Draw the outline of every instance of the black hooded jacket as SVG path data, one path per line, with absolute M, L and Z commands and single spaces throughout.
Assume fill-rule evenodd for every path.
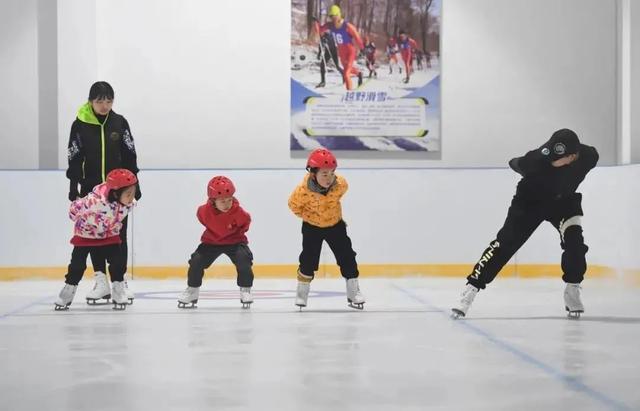
M 589 171 L 595 167 L 599 158 L 598 151 L 593 147 L 579 143 L 577 135 L 572 131 L 565 128 L 554 133 L 550 140 L 537 149 L 530 151 L 523 156 L 512 159 L 509 163 L 511 168 L 523 177 L 517 185 L 516 198 L 531 204 L 544 203 L 569 197 L 574 194 Z M 559 167 L 552 166 L 552 162 L 567 155 L 577 153 L 579 157 L 570 164 Z
M 112 111 L 105 117 L 99 119 L 92 110 L 90 103 L 86 103 L 79 109 L 77 117 L 72 125 L 68 145 L 68 168 L 66 174 L 70 181 L 69 199 L 73 202 L 78 196 L 83 197 L 87 194 L 97 185 L 105 181 L 107 175 L 112 169 L 125 168 L 137 175 L 139 170 L 137 166 L 137 156 L 134 143 L 127 120 L 122 116 Z M 140 190 L 138 185 L 136 199 L 141 198 Z M 80 183 L 80 191 L 77 190 Z

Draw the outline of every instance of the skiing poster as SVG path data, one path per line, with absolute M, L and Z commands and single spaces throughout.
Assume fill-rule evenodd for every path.
M 290 151 L 307 151 L 322 147 L 333 150 L 376 151 L 440 151 L 440 46 L 441 0 L 291 0 L 291 118 Z

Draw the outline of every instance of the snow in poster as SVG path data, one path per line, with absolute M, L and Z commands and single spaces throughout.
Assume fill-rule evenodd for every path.
M 440 151 L 440 30 L 441 0 L 292 0 L 291 53 L 291 122 L 290 151 L 306 151 L 321 147 L 333 150 L 376 151 Z

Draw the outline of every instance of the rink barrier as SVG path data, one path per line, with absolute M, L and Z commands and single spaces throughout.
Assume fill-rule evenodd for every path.
M 472 269 L 473 264 L 360 264 L 359 269 L 361 277 L 397 278 L 402 277 L 454 277 L 465 278 Z M 0 267 L 0 281 L 6 281 L 26 279 L 62 279 L 66 273 L 66 267 Z M 537 278 L 562 277 L 562 272 L 560 266 L 556 264 L 510 264 L 505 266 L 499 274 L 501 278 Z M 135 279 L 157 279 L 186 278 L 188 266 L 136 266 L 129 268 L 129 272 Z M 268 278 L 295 279 L 298 266 L 293 264 L 257 264 L 252 267 L 257 278 Z M 589 265 L 586 275 L 587 278 L 628 278 L 640 284 L 640 270 L 634 270 L 626 269 L 622 270 L 600 265 Z M 230 264 L 213 265 L 204 273 L 207 279 L 236 279 L 235 267 Z M 340 272 L 337 265 L 329 264 L 323 264 L 316 273 L 316 278 L 340 278 Z M 87 269 L 84 279 L 90 277 L 93 273 L 92 269 Z

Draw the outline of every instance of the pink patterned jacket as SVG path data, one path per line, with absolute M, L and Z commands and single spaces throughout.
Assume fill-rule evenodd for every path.
M 72 202 L 69 211 L 69 217 L 75 223 L 74 230 L 74 236 L 71 241 L 72 244 L 79 246 L 96 246 L 114 244 L 119 244 L 121 241 L 119 236 L 122 225 L 124 219 L 132 209 L 135 203 L 129 206 L 123 205 L 117 201 L 111 202 L 108 201 L 108 190 L 105 182 L 96 186 L 91 193 L 84 197 L 76 200 Z

